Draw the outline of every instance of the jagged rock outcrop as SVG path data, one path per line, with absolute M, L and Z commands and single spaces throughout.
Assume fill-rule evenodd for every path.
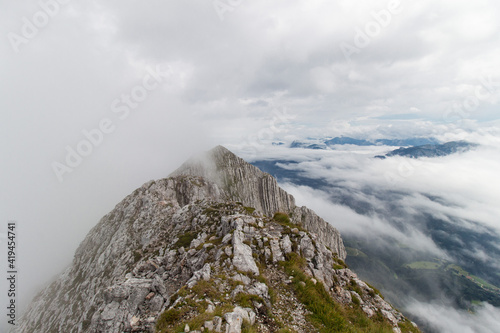
M 264 214 L 272 216 L 276 212 L 282 211 L 287 212 L 293 211 L 295 207 L 295 201 L 293 197 L 285 191 L 279 187 L 275 179 L 270 175 L 261 171 L 261 170 L 238 157 L 222 146 L 218 146 L 204 154 L 192 158 L 169 176 L 189 175 L 201 177 L 212 181 L 225 191 L 227 195 L 226 199 L 232 201 L 241 202 L 245 205 L 253 207 Z
M 345 259 L 346 253 L 340 234 L 338 230 L 318 216 L 311 210 L 306 207 L 297 207 L 293 196 L 280 188 L 275 178 L 238 157 L 224 147 L 218 146 L 205 154 L 192 158 L 171 174 L 171 176 L 187 175 L 203 177 L 216 183 L 226 194 L 226 199 L 242 203 L 246 206 L 252 207 L 266 215 L 271 216 L 277 212 L 284 212 L 289 214 L 293 223 L 300 223 L 308 230 L 317 234 L 320 240 L 338 254 L 341 259 Z
M 17 328 L 17 332 L 197 332 L 204 330 L 219 332 L 240 332 L 243 325 L 252 325 L 260 332 L 276 332 L 280 326 L 299 332 L 319 332 L 318 323 L 310 318 L 316 314 L 305 298 L 309 292 L 327 307 L 342 306 L 335 311 L 343 312 L 347 319 L 337 318 L 335 324 L 350 330 L 353 326 L 350 312 L 363 313 L 371 323 L 381 323 L 399 332 L 401 324 L 409 324 L 402 314 L 395 310 L 344 265 L 345 251 L 340 236 L 336 230 L 306 207 L 295 207 L 293 197 L 278 187 L 274 179 L 238 158 L 221 146 L 208 154 L 207 165 L 189 162 L 169 178 L 146 183 L 123 200 L 92 229 L 76 252 L 72 265 L 54 282 L 37 296 Z

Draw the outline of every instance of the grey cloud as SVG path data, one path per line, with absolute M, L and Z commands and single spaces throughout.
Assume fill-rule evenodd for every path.
M 364 244 L 365 250 L 405 257 L 407 262 L 418 260 L 413 258 L 439 258 L 473 270 L 479 275 L 496 281 L 500 266 L 497 256 L 500 243 L 500 230 L 497 217 L 499 213 L 497 202 L 500 196 L 497 171 L 500 167 L 500 150 L 495 129 L 486 124 L 471 131 L 456 130 L 448 127 L 449 133 L 438 126 L 426 128 L 424 133 L 428 131 L 447 137 L 458 137 L 484 143 L 482 147 L 474 151 L 445 157 L 415 160 L 404 158 L 377 160 L 372 157 L 391 147 L 367 147 L 347 146 L 339 147 L 335 150 L 316 150 L 270 147 L 254 158 L 278 161 L 277 165 L 284 170 L 281 180 L 283 186 L 296 197 L 297 202 L 311 207 L 340 230 L 352 244 Z M 446 301 L 449 313 L 459 313 L 451 299 L 460 291 L 449 288 L 446 281 L 431 275 L 427 276 L 419 275 L 419 287 L 397 280 L 390 280 L 402 290 L 406 290 L 406 296 L 387 287 L 381 287 L 384 293 L 398 306 L 412 314 L 426 318 L 440 329 L 444 327 L 435 316 L 426 316 L 426 312 L 418 312 L 426 306 L 417 302 L 408 308 L 409 297 L 421 297 L 420 286 L 432 290 L 430 299 Z M 389 277 L 383 277 L 383 262 L 376 262 L 371 264 L 373 271 L 367 274 L 383 286 Z M 365 130 L 364 137 L 377 137 L 377 126 Z M 463 321 L 473 330 L 478 317 L 472 316 Z M 387 177 L 386 173 L 392 174 L 396 180 Z M 410 252 L 400 250 L 409 247 Z M 397 135 L 398 130 L 389 133 Z M 460 325 L 460 320 L 453 323 Z
M 221 21 L 209 1 L 151 1 L 147 3 L 116 1 L 69 2 L 16 53 L 7 37 L 9 33 L 22 34 L 24 16 L 30 20 L 40 7 L 38 2 L 4 2 L 0 14 L 0 60 L 3 65 L 0 69 L 2 156 L 8 157 L 2 162 L 0 220 L 18 219 L 22 225 L 24 269 L 27 278 L 22 298 L 25 305 L 39 284 L 46 282 L 70 261 L 74 250 L 87 231 L 120 199 L 147 180 L 165 176 L 193 153 L 223 142 L 237 148 L 249 142 L 258 146 L 275 139 L 291 140 L 304 136 L 321 134 L 376 133 L 383 136 L 413 133 L 437 134 L 446 137 L 469 137 L 480 130 L 475 120 L 497 119 L 498 94 L 484 101 L 464 120 L 442 125 L 443 114 L 452 102 L 461 103 L 474 92 L 481 74 L 491 74 L 494 82 L 499 75 L 497 49 L 498 3 L 490 0 L 481 3 L 438 1 L 405 2 L 403 11 L 348 63 L 338 46 L 343 42 L 352 43 L 356 27 L 362 27 L 374 18 L 369 13 L 387 8 L 387 1 L 361 1 L 354 4 L 344 1 L 244 1 Z M 82 130 L 95 128 L 101 119 L 110 117 L 117 129 L 60 185 L 51 168 L 51 162 L 65 159 L 66 146 L 74 146 L 83 139 Z M 142 82 L 148 67 L 169 63 L 176 70 L 170 81 L 148 95 L 125 121 L 119 121 L 111 109 L 112 102 Z M 386 188 L 381 170 L 386 167 L 397 173 L 398 163 L 376 163 L 371 167 L 349 157 L 344 165 L 310 165 L 311 171 L 322 177 L 328 177 L 328 168 L 337 171 L 342 186 L 355 186 L 357 180 L 349 176 L 349 168 L 362 166 L 364 175 L 358 180 Z M 479 213 L 481 223 L 494 227 L 492 218 L 498 210 L 468 204 L 459 216 L 468 220 L 467 208 Z M 280 132 L 273 128 L 272 113 L 275 108 L 284 109 L 294 117 Z M 421 121 L 388 121 L 374 117 L 408 113 L 411 108 L 420 109 Z M 427 170 L 417 168 L 414 175 L 403 182 L 415 190 L 419 190 L 419 179 Z M 474 197 L 483 202 L 492 196 L 474 186 Z M 252 146 L 247 155 L 272 156 L 268 151 Z M 317 152 L 308 152 L 300 159 L 321 158 Z M 357 200 L 371 199 L 359 190 Z M 490 184 L 487 191 L 498 194 Z M 450 158 L 450 166 L 460 169 Z M 493 131 L 487 141 L 499 134 Z M 347 156 L 332 155 L 336 160 Z M 461 182 L 470 187 L 473 181 Z
M 457 332 L 470 333 L 474 333 L 478 332 L 485 333 L 494 333 L 498 331 L 498 319 L 500 316 L 500 309 L 499 309 L 488 304 L 484 304 L 477 309 L 475 309 L 475 313 L 453 309 L 452 307 L 438 304 L 415 302 L 408 308 L 414 313 L 423 318 L 427 318 L 434 328 L 443 333 L 453 333 Z

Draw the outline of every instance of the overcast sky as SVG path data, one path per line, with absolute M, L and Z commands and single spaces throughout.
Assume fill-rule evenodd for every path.
M 76 248 L 90 228 L 122 198 L 148 180 L 165 177 L 192 154 L 219 144 L 253 144 L 263 139 L 291 139 L 302 136 L 350 135 L 388 137 L 441 135 L 454 138 L 498 128 L 498 104 L 500 96 L 500 3 L 494 0 L 352 1 L 305 0 L 301 1 L 226 0 L 208 1 L 72 1 L 68 0 L 16 1 L 0 0 L 0 146 L 1 162 L 0 233 L 9 220 L 17 220 L 19 237 L 20 293 L 25 296 L 57 274 L 69 263 Z

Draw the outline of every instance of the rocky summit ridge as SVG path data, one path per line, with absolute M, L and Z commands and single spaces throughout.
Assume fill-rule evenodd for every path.
M 34 299 L 15 332 L 107 332 L 224 332 L 228 333 L 251 332 L 384 332 L 419 331 L 404 316 L 383 299 L 375 289 L 359 279 L 344 263 L 346 253 L 339 232 L 309 209 L 296 206 L 293 197 L 280 188 L 274 178 L 236 156 L 224 147 L 220 146 L 188 161 L 167 178 L 146 183 L 124 199 L 91 230 L 77 250 L 71 265 Z

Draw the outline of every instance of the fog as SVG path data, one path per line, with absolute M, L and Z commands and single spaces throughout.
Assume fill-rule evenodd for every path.
M 494 279 L 498 279 L 500 264 L 497 251 L 500 245 L 500 226 L 498 222 L 500 193 L 500 177 L 497 172 L 500 168 L 500 145 L 489 124 L 485 128 L 462 134 L 460 138 L 483 144 L 473 150 L 444 157 L 414 159 L 397 156 L 381 160 L 372 157 L 395 148 L 380 146 L 367 147 L 349 146 L 337 146 L 332 150 L 315 150 L 277 146 L 261 147 L 261 153 L 257 155 L 241 146 L 240 154 L 251 161 L 272 160 L 277 167 L 290 173 L 275 171 L 283 188 L 295 196 L 297 204 L 308 206 L 340 230 L 341 234 L 352 242 L 363 242 L 365 248 L 395 256 L 408 256 L 410 262 L 417 260 L 412 258 L 437 258 L 461 265 L 480 262 L 481 271 Z M 441 332 L 494 332 L 500 327 L 497 314 L 499 310 L 485 302 L 474 314 L 458 309 L 440 283 L 431 276 L 423 276 L 428 286 L 433 289 L 433 304 L 418 287 L 399 281 L 399 289 L 406 290 L 406 296 L 383 284 L 378 286 L 391 301 L 415 318 L 425 319 L 428 323 L 427 327 Z M 384 270 L 371 272 L 366 276 L 380 282 L 390 278 Z M 435 219 L 451 227 L 442 231 L 433 230 L 430 223 Z M 366 136 L 376 136 L 374 132 L 366 132 Z M 446 248 L 441 242 L 444 238 L 447 243 Z M 479 242 L 476 235 L 482 235 Z
M 125 196 L 149 180 L 165 177 L 192 155 L 222 143 L 254 157 L 268 154 L 263 147 L 275 139 L 286 140 L 311 136 L 359 135 L 369 133 L 383 138 L 417 135 L 454 139 L 466 135 L 483 141 L 494 136 L 498 112 L 500 67 L 498 63 L 500 5 L 495 1 L 357 1 L 252 1 L 151 1 L 146 4 L 128 0 L 92 1 L 41 0 L 37 1 L 0 1 L 0 151 L 2 158 L 0 180 L 0 240 L 4 249 L 8 221 L 17 220 L 18 306 L 22 311 L 37 290 L 48 283 L 70 263 L 75 250 L 88 231 Z M 480 172 L 466 172 L 478 166 L 449 161 L 455 170 L 424 185 L 419 179 L 433 173 L 442 174 L 442 164 L 427 163 L 400 182 L 402 187 L 417 192 L 424 186 L 433 186 L 426 192 L 445 187 L 461 211 L 453 213 L 461 219 L 473 218 L 497 231 L 493 216 L 499 212 L 491 204 L 498 194 L 493 181 L 476 187 L 497 164 L 483 158 L 488 152 L 474 152 L 484 163 Z M 382 177 L 373 185 L 388 186 L 379 172 L 386 167 L 398 174 L 399 161 L 375 162 L 353 178 L 348 169 L 358 160 L 347 155 L 334 158 L 347 160 L 336 170 L 347 186 L 372 181 L 374 175 Z M 414 210 L 436 204 L 417 196 Z M 320 165 L 309 165 L 316 176 L 329 173 Z M 415 232 L 415 237 L 426 243 L 425 236 Z M 0 280 L 1 296 L 7 282 Z M 445 215 L 447 207 L 437 207 Z M 7 261 L 0 260 L 3 270 Z
M 409 310 L 425 318 L 427 318 L 434 324 L 434 328 L 439 330 L 440 332 L 451 333 L 457 332 L 470 333 L 480 332 L 489 333 L 494 333 L 498 331 L 500 313 L 500 309 L 492 306 L 488 304 L 484 304 L 476 313 L 472 314 L 466 311 L 453 309 L 452 307 L 435 304 L 416 303 L 409 305 Z

